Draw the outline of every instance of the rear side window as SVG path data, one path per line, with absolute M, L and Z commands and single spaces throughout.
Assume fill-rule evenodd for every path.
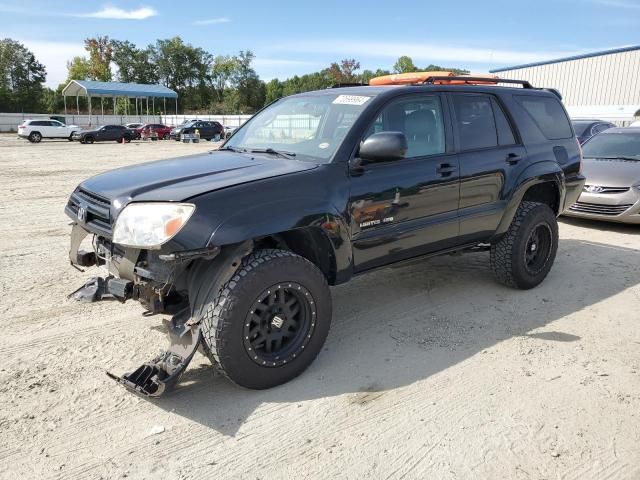
M 491 102 L 496 123 L 498 143 L 502 146 L 514 145 L 516 143 L 512 128 L 504 112 L 496 100 L 492 98 Z
M 454 94 L 453 99 L 456 121 L 456 126 L 459 134 L 461 150 L 470 150 L 494 147 L 498 145 L 498 137 L 494 115 L 490 97 L 477 95 L 472 95 Z
M 514 97 L 519 104 L 523 107 L 536 124 L 545 137 L 550 140 L 564 139 L 573 137 L 571 126 L 567 117 L 559 101 L 552 97 L 524 95 L 515 95 Z
M 49 122 L 43 121 L 31 121 L 29 125 L 32 126 L 49 126 Z

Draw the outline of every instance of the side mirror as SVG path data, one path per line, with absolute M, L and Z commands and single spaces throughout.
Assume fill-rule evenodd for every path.
M 399 160 L 405 158 L 408 147 L 407 139 L 404 133 L 395 131 L 385 131 L 371 135 L 361 143 L 359 154 L 360 159 L 365 163 L 392 161 Z

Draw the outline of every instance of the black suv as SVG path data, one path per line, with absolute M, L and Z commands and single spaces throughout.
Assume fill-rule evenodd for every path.
M 144 395 L 159 396 L 173 386 L 200 345 L 216 368 L 238 385 L 256 389 L 270 388 L 296 377 L 313 361 L 326 339 L 333 311 L 329 286 L 344 283 L 356 275 L 413 258 L 473 249 L 488 250 L 497 281 L 523 290 L 537 286 L 551 270 L 558 244 L 557 216 L 575 202 L 583 186 L 580 148 L 557 92 L 534 88 L 524 81 L 519 88 L 485 85 L 445 85 L 432 82 L 420 86 L 336 88 L 294 95 L 275 102 L 252 117 L 217 152 L 132 166 L 104 173 L 82 182 L 71 195 L 65 212 L 74 220 L 70 254 L 72 264 L 87 266 L 106 263 L 110 276 L 93 278 L 73 294 L 77 300 L 93 301 L 108 297 L 139 300 L 149 312 L 173 314 L 168 324 L 170 349 L 123 377 L 110 375 L 130 389 Z M 78 246 L 85 236 L 93 235 L 94 251 L 81 251 Z
M 195 121 L 190 121 L 171 130 L 170 134 L 170 138 L 179 141 L 181 134 L 194 134 L 197 129 L 201 139 L 205 139 L 210 141 L 218 139 L 224 138 L 224 128 L 218 121 L 209 121 L 193 120 Z

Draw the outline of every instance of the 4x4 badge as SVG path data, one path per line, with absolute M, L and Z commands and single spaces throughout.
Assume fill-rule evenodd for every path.
M 87 222 L 86 221 L 87 215 L 87 211 L 85 207 L 81 206 L 79 206 L 77 214 L 78 220 L 83 223 Z

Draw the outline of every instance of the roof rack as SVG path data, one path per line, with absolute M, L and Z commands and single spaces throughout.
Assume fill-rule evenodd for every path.
M 518 84 L 522 86 L 522 88 L 529 89 L 535 88 L 526 80 L 517 80 L 500 78 L 496 78 L 473 76 L 430 76 L 422 84 L 431 85 L 441 82 L 444 84 L 457 84 L 459 81 L 461 84 L 482 85 L 494 85 L 499 83 Z
M 336 88 L 355 87 L 360 86 L 368 86 L 368 84 L 367 83 L 353 82 L 345 82 L 343 83 L 337 83 L 329 87 L 327 87 L 331 89 Z

